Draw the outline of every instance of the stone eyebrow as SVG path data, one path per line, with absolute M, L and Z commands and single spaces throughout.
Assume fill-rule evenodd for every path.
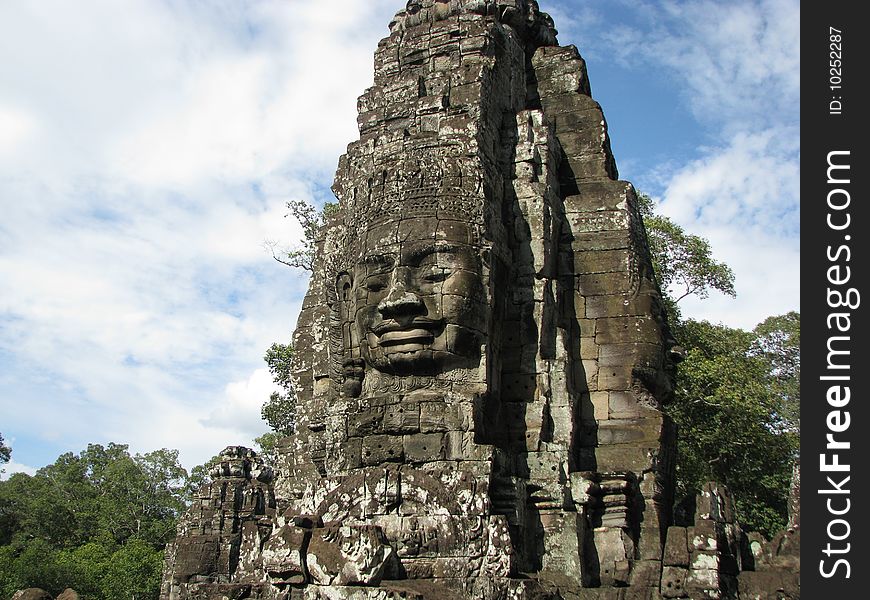
M 436 241 L 430 244 L 410 250 L 407 258 L 415 263 L 420 261 L 427 256 L 431 254 L 445 252 L 443 253 L 460 251 L 461 247 L 454 243 Z
M 391 264 L 395 262 L 395 256 L 384 253 L 377 253 L 364 256 L 360 259 L 359 263 L 365 265 L 380 265 Z

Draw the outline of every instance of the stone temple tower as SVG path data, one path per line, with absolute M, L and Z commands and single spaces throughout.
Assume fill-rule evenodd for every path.
M 662 410 L 672 388 L 672 346 L 632 185 L 619 180 L 601 107 L 591 97 L 584 61 L 574 46 L 558 46 L 552 20 L 531 0 L 412 0 L 395 17 L 375 53 L 375 83 L 358 99 L 360 136 L 340 159 L 333 189 L 340 204 L 322 233 L 314 272 L 294 337 L 297 432 L 282 443 L 279 464 L 265 466 L 248 449 L 231 447 L 181 523 L 177 540 L 168 549 L 162 598 L 492 598 L 659 599 L 671 507 L 674 431 Z

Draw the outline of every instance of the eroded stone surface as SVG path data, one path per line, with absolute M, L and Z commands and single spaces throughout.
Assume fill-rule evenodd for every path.
M 666 322 L 633 186 L 618 179 L 602 108 L 592 99 L 584 62 L 575 46 L 558 47 L 552 20 L 531 0 L 412 0 L 396 16 L 375 54 L 375 83 L 358 99 L 360 136 L 340 158 L 333 190 L 340 204 L 321 234 L 314 271 L 294 336 L 294 385 L 298 398 L 297 433 L 282 441 L 274 473 L 247 449 L 230 447 L 179 528 L 179 537 L 169 549 L 161 599 L 238 597 L 280 599 L 313 598 L 650 599 L 725 590 L 737 575 L 728 560 L 738 534 L 729 505 L 714 488 L 702 498 L 703 514 L 695 530 L 669 530 L 673 489 L 674 429 L 661 410 L 672 392 L 672 341 Z

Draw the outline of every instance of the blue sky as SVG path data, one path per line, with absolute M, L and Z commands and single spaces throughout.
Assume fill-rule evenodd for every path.
M 0 337 L 0 431 L 14 449 L 8 472 L 31 471 L 89 443 L 128 442 L 134 452 L 177 447 L 188 469 L 231 443 L 247 444 L 266 429 L 258 410 L 272 387 L 261 356 L 272 341 L 288 341 L 307 284 L 305 274 L 274 263 L 264 248 L 265 240 L 291 244 L 300 237 L 299 225 L 284 217 L 287 199 L 326 202 L 338 157 L 356 136 L 356 98 L 372 82 L 372 52 L 402 0 L 282 0 L 220 1 L 88 0 L 81 2 L 11 0 L 0 4 Z M 685 314 L 748 328 L 769 315 L 799 309 L 799 4 L 797 0 L 634 0 L 540 0 L 541 7 L 554 16 L 561 44 L 576 44 L 587 61 L 593 93 L 605 109 L 620 174 L 660 202 L 659 209 L 692 232 L 710 238 L 717 257 L 729 263 L 736 273 L 738 298 L 716 297 L 684 305 Z

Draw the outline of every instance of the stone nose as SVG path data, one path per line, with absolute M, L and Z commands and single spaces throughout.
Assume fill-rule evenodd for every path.
M 394 317 L 411 314 L 421 314 L 424 308 L 422 300 L 409 283 L 410 274 L 406 268 L 398 267 L 393 275 L 389 292 L 385 298 L 378 303 L 378 308 L 384 317 Z

